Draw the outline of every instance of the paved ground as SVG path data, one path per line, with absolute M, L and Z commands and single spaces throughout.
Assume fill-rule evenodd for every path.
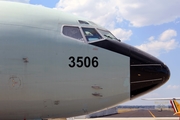
M 173 111 L 167 110 L 160 111 L 158 110 L 134 110 L 136 111 L 131 111 L 119 114 L 112 115 L 110 116 L 105 116 L 111 118 L 113 117 L 114 119 L 115 117 L 118 118 L 124 117 L 128 118 L 133 117 L 154 117 L 152 118 L 161 117 L 178 117 L 173 115 L 174 114 Z
M 96 118 L 88 118 L 84 119 L 80 118 L 69 118 L 66 120 L 180 120 L 180 118 L 176 116 L 173 116 L 173 111 L 167 110 L 160 111 L 158 110 L 136 110 L 132 111 L 126 112 L 119 114 L 117 114 L 109 116 L 102 117 Z M 61 119 L 48 119 L 51 120 L 63 120 Z
M 77 120 L 179 120 L 179 118 L 177 117 L 160 117 L 156 118 L 150 117 L 139 117 L 141 118 L 137 117 L 133 117 L 135 118 L 101 118 L 87 119 L 74 119 Z
M 142 117 L 140 118 L 138 117 L 134 118 L 92 118 L 88 119 L 90 118 L 86 119 L 66 119 L 69 120 L 179 120 L 179 118 L 177 117 L 157 117 L 159 118 L 145 117 L 144 118 Z M 50 120 L 65 120 L 63 119 L 47 119 Z

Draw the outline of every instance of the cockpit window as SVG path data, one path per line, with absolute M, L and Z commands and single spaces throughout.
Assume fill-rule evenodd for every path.
M 90 42 L 93 41 L 97 40 L 102 39 L 101 35 L 97 32 L 95 28 L 82 28 L 82 29 L 87 40 L 88 41 Z
M 89 23 L 85 21 L 82 20 L 78 20 L 80 24 L 85 24 L 89 25 Z
M 83 37 L 80 31 L 79 27 L 71 26 L 64 26 L 63 29 L 63 31 L 62 31 L 64 35 L 69 37 L 77 39 L 83 41 Z
M 113 34 L 109 31 L 98 29 L 99 32 L 105 37 L 109 39 L 118 40 Z

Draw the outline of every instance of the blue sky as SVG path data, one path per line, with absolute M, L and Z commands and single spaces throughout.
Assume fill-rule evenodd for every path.
M 130 105 L 153 104 L 155 102 L 146 101 L 142 101 L 141 98 L 153 97 L 180 97 L 179 90 L 180 92 L 180 81 L 179 77 L 180 71 L 180 67 L 179 63 L 180 59 L 180 11 L 180 0 L 173 0 L 169 1 L 165 0 L 129 0 L 71 0 L 6 0 L 9 1 L 23 2 L 25 3 L 45 6 L 51 8 L 56 8 L 76 15 L 84 17 L 95 22 L 108 29 L 124 42 L 137 47 L 157 57 L 161 60 L 168 65 L 171 71 L 171 77 L 169 81 L 164 85 L 160 88 L 137 99 L 129 102 L 123 104 Z

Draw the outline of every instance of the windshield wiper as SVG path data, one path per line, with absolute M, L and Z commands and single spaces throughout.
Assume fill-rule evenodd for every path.
M 108 38 L 113 39 L 112 37 L 108 35 L 103 35 Z
M 108 38 L 117 40 L 117 41 L 121 42 L 121 40 L 116 38 L 114 38 L 108 35 L 103 35 Z

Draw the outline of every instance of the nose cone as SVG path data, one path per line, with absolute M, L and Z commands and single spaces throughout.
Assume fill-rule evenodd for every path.
M 92 43 L 91 44 L 120 54 L 124 55 L 130 58 L 130 95 L 131 99 L 133 99 L 137 97 L 153 90 L 159 87 L 165 83 L 166 82 L 167 82 L 170 76 L 170 72 L 168 67 L 162 62 L 158 59 L 136 48 L 121 42 L 114 41 L 110 40 L 103 40 L 105 41 L 100 41 Z
M 155 89 L 159 87 L 166 82 L 167 82 L 170 76 L 170 72 L 168 67 L 162 62 L 156 58 L 142 51 L 132 47 L 130 49 L 131 53 L 130 62 L 130 75 L 131 93 L 131 99 L 133 99 L 139 96 Z

